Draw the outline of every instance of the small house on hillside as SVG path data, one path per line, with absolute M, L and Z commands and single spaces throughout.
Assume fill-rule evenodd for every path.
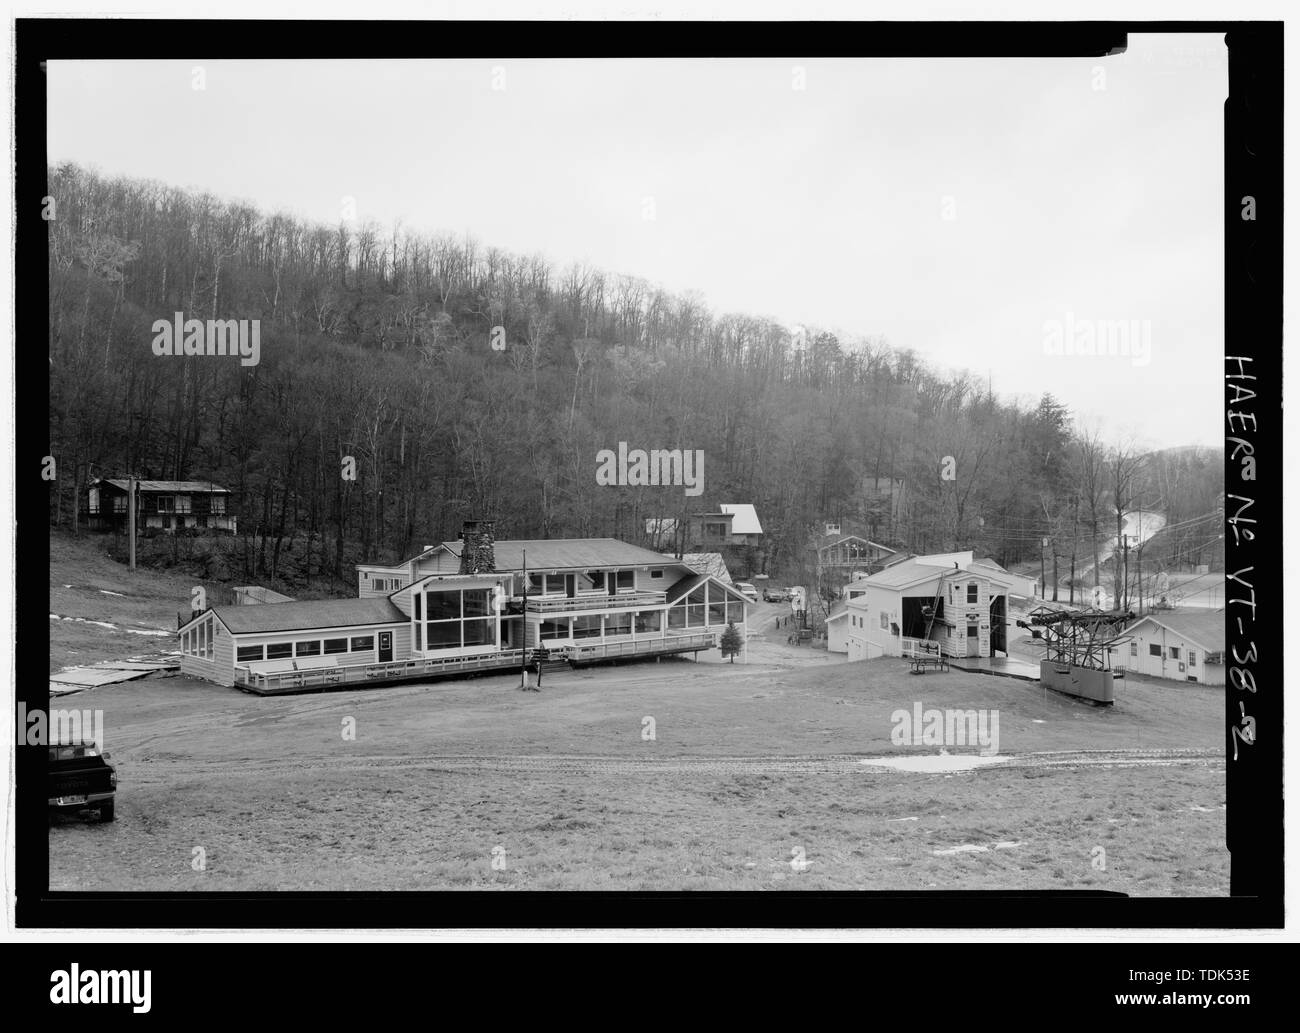
M 692 514 L 688 522 L 686 547 L 691 550 L 702 551 L 728 546 L 755 546 L 762 543 L 763 532 L 755 507 L 750 504 L 721 504 L 716 512 Z
M 171 533 L 187 529 L 196 529 L 219 533 L 236 533 L 237 521 L 229 506 L 230 490 L 211 481 L 175 481 L 137 480 L 136 485 L 136 510 L 137 528 L 144 533 L 156 532 Z M 84 513 L 88 527 L 98 530 L 127 531 L 129 510 L 129 480 L 122 478 L 104 478 L 93 481 L 89 488 Z
M 1131 637 L 1127 650 L 1127 658 L 1115 657 L 1112 662 L 1124 665 L 1134 674 L 1216 685 L 1225 685 L 1226 618 L 1224 610 L 1164 612 L 1143 617 L 1127 628 L 1125 634 Z
M 1007 651 L 1007 599 L 1013 577 L 996 565 L 974 559 L 972 551 L 907 557 L 858 582 L 861 592 L 844 600 L 847 614 L 847 652 L 851 661 L 887 656 L 901 656 L 933 651 L 954 657 L 991 657 Z
M 813 544 L 816 554 L 816 569 L 820 572 L 822 589 L 836 595 L 842 586 L 855 579 L 878 572 L 890 563 L 902 558 L 896 551 L 860 536 L 852 534 L 831 533 L 823 535 Z

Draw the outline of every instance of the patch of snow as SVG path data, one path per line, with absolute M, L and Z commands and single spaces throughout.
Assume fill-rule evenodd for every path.
M 975 853 L 988 852 L 990 848 L 986 846 L 971 844 L 963 844 L 956 847 L 932 851 L 933 856 L 950 856 L 963 853 Z M 1006 841 L 995 843 L 993 849 L 997 850 L 1013 848 L 1021 846 L 1022 842 Z
M 113 630 L 117 630 L 117 626 L 108 622 L 88 620 L 83 618 L 50 614 L 49 616 L 51 620 L 71 621 L 99 626 Z
M 913 816 L 911 817 L 907 817 L 887 819 L 888 821 L 893 822 L 919 821 L 919 817 Z
M 900 771 L 923 773 L 940 773 L 972 770 L 979 767 L 1004 762 L 1010 758 L 1002 756 L 958 755 L 941 755 L 915 756 L 891 758 L 871 758 L 860 760 L 860 764 L 890 768 Z
M 172 634 L 170 631 L 162 630 L 150 630 L 126 629 L 129 633 L 142 635 L 159 636 L 168 636 Z
M 123 593 L 106 590 L 99 590 L 101 594 L 118 597 L 125 597 Z

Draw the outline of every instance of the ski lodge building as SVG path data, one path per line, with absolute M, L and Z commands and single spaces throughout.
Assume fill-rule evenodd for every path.
M 610 538 L 590 539 L 493 541 L 491 522 L 466 523 L 460 541 L 442 542 L 397 565 L 358 564 L 358 599 L 214 607 L 197 614 L 179 628 L 182 673 L 264 694 L 347 684 L 403 681 L 443 675 L 520 667 L 531 650 L 542 648 L 574 665 L 713 649 L 729 622 L 745 636 L 747 599 L 730 585 L 681 561 Z
M 1024 581 L 990 560 L 975 560 L 971 551 L 910 557 L 853 583 L 854 594 L 844 600 L 844 608 L 833 616 L 835 637 L 845 643 L 849 661 L 871 659 L 883 656 L 911 656 L 931 652 L 953 657 L 992 657 L 1007 650 L 1007 597 Z

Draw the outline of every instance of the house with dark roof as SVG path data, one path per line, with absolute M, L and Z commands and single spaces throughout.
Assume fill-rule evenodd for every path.
M 1224 609 L 1212 610 L 1207 609 L 1155 613 L 1142 617 L 1126 629 L 1125 635 L 1129 637 L 1127 661 L 1116 658 L 1116 663 L 1124 663 L 1130 673 L 1181 681 L 1225 685 L 1226 618 Z
M 136 481 L 136 517 L 138 530 L 145 534 L 193 530 L 210 533 L 237 533 L 237 519 L 230 506 L 230 490 L 211 481 L 170 481 L 141 479 Z M 126 531 L 129 518 L 130 480 L 123 478 L 100 478 L 90 483 L 83 515 L 90 529 Z
M 972 551 L 906 557 L 852 584 L 855 593 L 845 595 L 846 629 L 849 661 L 932 652 L 954 657 L 993 657 L 1007 650 L 1007 598 L 1016 578 L 991 561 L 976 560 Z
M 748 601 L 728 582 L 679 560 L 613 539 L 494 540 L 491 522 L 466 523 L 461 539 L 427 547 L 401 564 L 358 564 L 358 599 L 216 607 L 195 616 L 180 628 L 183 673 L 264 693 L 369 681 L 396 681 L 518 667 L 539 648 L 574 665 L 711 650 L 729 623 L 745 636 Z

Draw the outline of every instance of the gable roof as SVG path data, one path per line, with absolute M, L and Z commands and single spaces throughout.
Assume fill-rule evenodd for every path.
M 477 574 L 461 574 L 453 572 L 438 572 L 421 576 L 400 588 L 388 593 L 384 598 L 391 599 L 412 593 L 417 589 L 432 581 L 449 585 L 448 591 L 458 588 L 493 588 L 499 585 L 503 579 L 509 581 L 510 572 L 488 572 Z
M 712 552 L 702 553 L 684 553 L 680 561 L 670 555 L 672 561 L 684 564 L 696 572 L 711 575 L 726 584 L 733 582 L 724 559 L 720 553 Z
M 1165 612 L 1143 616 L 1125 631 L 1130 634 L 1143 623 L 1149 622 L 1158 625 L 1179 636 L 1198 645 L 1208 652 L 1224 652 L 1226 642 L 1226 623 L 1225 610 Z
M 817 547 L 818 551 L 852 540 L 862 542 L 873 549 L 886 554 L 894 554 L 898 551 L 856 534 L 834 533 L 820 536 L 820 541 Z
M 525 550 L 529 571 L 619 566 L 644 566 L 663 567 L 676 560 L 669 561 L 661 554 L 611 538 L 589 538 L 585 539 L 499 540 L 492 543 L 497 572 L 522 570 Z M 461 555 L 462 541 L 444 541 L 441 546 L 457 558 Z
M 723 587 L 729 595 L 746 604 L 750 601 L 730 584 L 724 583 L 709 574 L 691 574 L 680 579 L 666 591 L 665 600 L 670 604 L 676 602 L 689 593 L 707 582 L 711 581 Z
M 267 603 L 257 605 L 214 607 L 210 610 L 233 635 L 302 631 L 390 623 L 406 623 L 409 619 L 386 596 L 354 599 Z M 184 624 L 178 632 L 191 624 L 193 620 Z M 193 619 L 201 619 L 206 613 Z
M 229 494 L 229 490 L 211 481 L 185 481 L 140 480 L 136 482 L 138 490 L 146 492 L 218 493 Z M 114 486 L 123 491 L 129 491 L 129 479 L 103 478 L 103 482 Z
M 983 578 L 1004 585 L 1011 583 L 1011 577 L 1007 572 L 987 567 L 981 567 L 978 563 L 967 560 L 967 566 L 944 565 L 943 560 L 950 556 L 969 555 L 965 554 L 937 554 L 930 556 L 913 556 L 889 566 L 863 580 L 872 587 L 902 589 L 950 575 L 965 575 Z
M 718 507 L 722 513 L 733 516 L 732 527 L 732 534 L 763 534 L 754 504 L 722 504 Z

